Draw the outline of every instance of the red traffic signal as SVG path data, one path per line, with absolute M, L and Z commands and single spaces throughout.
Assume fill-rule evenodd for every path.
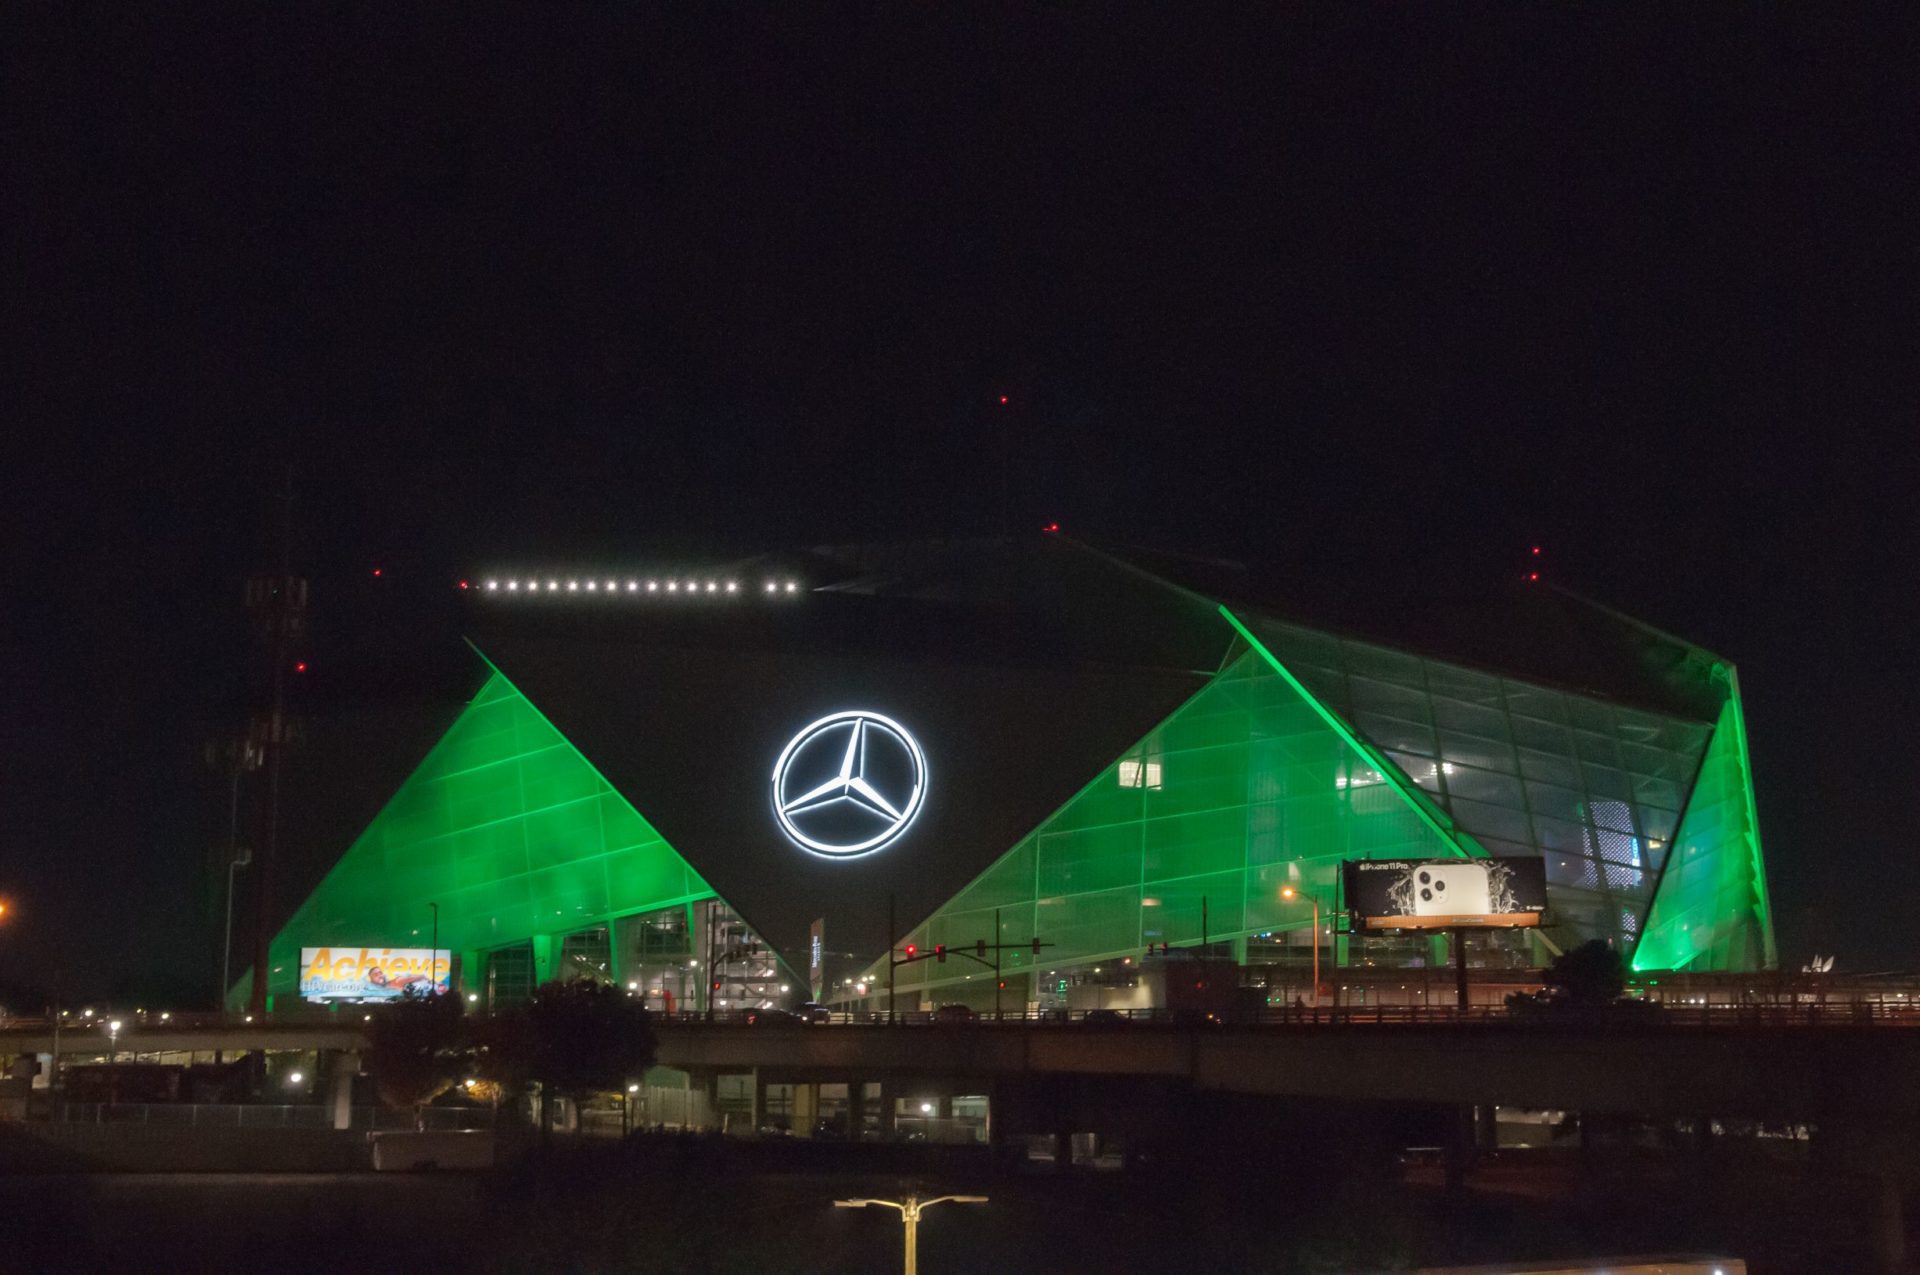
M 911 959 L 915 957 L 917 953 L 917 946 L 912 944 L 907 944 L 904 949 L 904 954 L 907 959 Z
M 947 957 L 947 952 L 945 944 L 935 945 L 934 951 L 935 957 L 937 962 L 944 963 Z

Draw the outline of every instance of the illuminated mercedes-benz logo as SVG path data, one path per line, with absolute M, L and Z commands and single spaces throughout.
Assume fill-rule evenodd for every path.
M 899 837 L 917 816 L 925 795 L 927 768 L 924 754 L 913 736 L 892 719 L 866 710 L 842 711 L 819 719 L 798 732 L 780 753 L 772 774 L 772 805 L 783 832 L 804 849 L 829 857 L 853 857 L 876 851 Z

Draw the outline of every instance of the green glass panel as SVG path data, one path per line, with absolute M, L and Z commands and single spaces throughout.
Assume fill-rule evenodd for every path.
M 1732 686 L 1686 807 L 1654 899 L 1645 934 L 1632 958 L 1635 970 L 1747 970 L 1773 967 L 1776 956 L 1737 685 Z
M 566 934 L 630 913 L 712 896 L 712 891 L 692 868 L 505 677 L 495 671 L 429 754 L 291 919 L 272 944 L 273 992 L 293 993 L 298 949 L 304 946 L 425 946 L 432 932 L 432 903 L 439 906 L 439 944 L 455 951 L 499 948 L 541 934 Z
M 1495 676 L 1349 639 L 1330 639 L 1287 624 L 1264 621 L 1259 632 L 1314 696 L 1342 718 L 1451 821 L 1450 827 L 1492 853 L 1546 855 L 1548 869 L 1551 937 L 1565 947 L 1596 937 L 1631 950 L 1651 902 L 1652 882 L 1672 835 L 1680 793 L 1699 767 L 1710 729 L 1706 724 L 1618 706 L 1601 699 Z M 1559 907 L 1557 890 L 1592 889 L 1595 897 Z
M 928 951 L 937 943 L 960 949 L 993 934 L 997 907 L 1002 942 L 1021 943 L 1037 937 L 1049 944 L 1037 959 L 1043 970 L 1138 955 L 1146 945 L 1228 941 L 1258 931 L 1308 924 L 1312 911 L 1303 901 L 1279 899 L 1283 885 L 1307 891 L 1334 907 L 1340 861 L 1362 855 L 1437 857 L 1460 854 L 1407 798 L 1259 652 L 1249 649 L 946 905 L 901 940 Z M 917 993 L 980 973 L 975 963 L 951 954 L 946 962 L 922 961 L 896 970 L 896 986 Z M 1005 970 L 1027 969 L 1036 960 L 1030 949 L 1004 953 Z M 875 987 L 884 987 L 884 961 L 865 975 Z

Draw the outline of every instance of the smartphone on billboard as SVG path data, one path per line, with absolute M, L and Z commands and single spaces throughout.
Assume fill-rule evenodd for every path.
M 1478 863 L 1442 864 L 1422 864 L 1414 870 L 1413 890 L 1414 916 L 1483 915 L 1493 911 L 1486 868 Z

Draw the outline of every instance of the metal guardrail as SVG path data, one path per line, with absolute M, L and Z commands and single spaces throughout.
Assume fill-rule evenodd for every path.
M 305 1104 L 80 1103 L 58 1103 L 52 1121 L 60 1124 L 123 1125 L 128 1124 L 175 1128 L 284 1129 L 334 1129 L 332 1107 L 323 1105 Z M 422 1112 L 428 1130 L 491 1129 L 495 1118 L 492 1108 L 428 1107 Z M 354 1107 L 349 1128 L 355 1130 L 414 1129 L 413 1113 L 380 1107 Z
M 1834 1005 L 1742 1005 L 1680 1006 L 1631 1001 L 1592 1017 L 1573 1012 L 1517 1012 L 1504 1006 L 1416 1006 L 1354 1005 L 1311 1007 L 1271 1006 L 1253 1010 L 1193 1011 L 1161 1009 L 1100 1009 L 1081 1011 L 1022 1011 L 970 1014 L 923 1010 L 853 1014 L 836 1013 L 825 1022 L 759 1015 L 752 1011 L 655 1014 L 656 1023 L 677 1026 L 721 1026 L 763 1029 L 845 1026 L 946 1027 L 1066 1027 L 1150 1025 L 1183 1027 L 1230 1026 L 1304 1027 L 1350 1025 L 1499 1024 L 1509 1026 L 1541 1026 L 1598 1021 L 1656 1028 L 1747 1027 L 1799 1028 L 1920 1027 L 1920 1007 L 1884 1006 L 1861 1003 Z
M 808 1026 L 1060 1026 L 1093 1023 L 1192 1026 L 1227 1023 L 1239 1026 L 1490 1023 L 1529 1024 L 1575 1020 L 1554 1014 L 1516 1012 L 1503 1005 L 1344 1005 L 1336 1006 L 1269 1006 L 1247 1010 L 1118 1009 L 961 1012 L 957 1010 L 837 1011 L 809 1018 L 774 1010 L 650 1011 L 654 1023 L 679 1026 L 723 1025 L 774 1028 Z M 1759 1002 L 1698 1005 L 1628 1000 L 1618 1020 L 1651 1026 L 1694 1027 L 1920 1027 L 1920 1005 L 1846 1001 L 1802 1004 Z M 368 1019 L 298 1012 L 272 1015 L 252 1024 L 239 1015 L 181 1013 L 133 1020 L 121 1032 L 117 1048 L 124 1055 L 137 1050 L 140 1028 L 181 1031 L 330 1026 L 353 1029 Z M 84 1053 L 104 1034 L 63 1022 L 63 1053 Z M 0 1020 L 0 1031 L 46 1032 L 53 1026 L 46 1018 L 11 1017 Z

